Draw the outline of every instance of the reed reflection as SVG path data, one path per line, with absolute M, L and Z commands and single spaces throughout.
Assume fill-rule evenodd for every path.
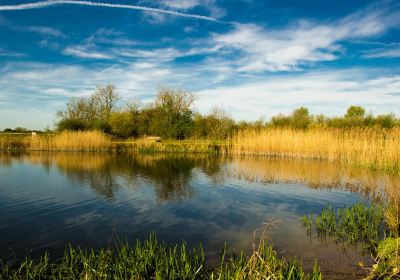
M 295 184 L 301 183 L 311 188 L 336 189 L 350 190 L 371 199 L 385 198 L 386 194 L 394 193 L 400 183 L 400 177 L 392 174 L 371 171 L 367 169 L 352 167 L 320 160 L 295 160 L 261 157 L 218 157 L 202 155 L 175 155 L 159 154 L 153 155 L 125 154 L 121 155 L 94 153 L 31 153 L 22 155 L 2 154 L 0 164 L 4 166 L 11 166 L 13 161 L 27 161 L 33 164 L 40 165 L 47 170 L 55 166 L 61 173 L 78 184 L 87 184 L 100 195 L 108 199 L 113 199 L 115 190 L 125 187 L 136 190 L 142 186 L 138 180 L 147 180 L 146 186 L 153 186 L 157 202 L 172 201 L 178 201 L 190 198 L 196 195 L 196 191 L 191 185 L 194 170 L 199 170 L 205 177 L 210 179 L 210 183 L 215 186 L 220 186 L 230 179 L 237 179 L 262 182 L 266 184 L 284 183 Z

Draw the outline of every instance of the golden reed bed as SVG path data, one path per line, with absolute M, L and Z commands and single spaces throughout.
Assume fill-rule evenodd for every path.
M 0 135 L 0 149 L 11 151 L 99 151 L 112 149 L 114 145 L 109 137 L 103 133 L 97 131 L 75 132 L 70 132 L 66 131 L 61 133 L 53 135 L 16 135 L 8 134 Z
M 297 158 L 305 158 L 322 159 L 332 161 L 339 161 L 381 170 L 390 170 L 398 173 L 400 170 L 400 129 L 398 128 L 388 130 L 371 128 L 336 129 L 322 128 L 314 128 L 307 130 L 299 130 L 276 128 L 269 128 L 261 130 L 251 130 L 239 131 L 232 139 L 231 153 L 235 155 L 254 155 L 273 156 Z
M 194 140 L 186 141 L 163 141 L 159 142 L 140 140 L 128 142 L 118 142 L 103 133 L 95 131 L 81 132 L 64 132 L 54 135 L 23 136 L 19 135 L 0 135 L 0 149 L 5 150 L 80 151 L 109 151 L 118 149 L 148 152 L 164 152 L 177 153 L 181 152 L 194 153 L 215 153 L 235 155 L 247 155 L 272 156 L 294 158 L 308 158 L 342 162 L 371 168 L 379 170 L 385 170 L 400 173 L 400 127 L 388 130 L 384 129 L 364 128 L 342 129 L 314 128 L 306 130 L 298 130 L 279 128 L 267 128 L 260 130 L 246 130 L 238 132 L 228 140 L 215 142 L 211 140 L 207 141 Z

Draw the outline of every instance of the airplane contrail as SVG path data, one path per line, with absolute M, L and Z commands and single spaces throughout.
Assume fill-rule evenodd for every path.
M 31 3 L 27 3 L 14 5 L 6 5 L 0 6 L 0 11 L 10 11 L 21 10 L 36 9 L 43 8 L 51 6 L 68 4 L 77 5 L 89 6 L 104 7 L 126 9 L 137 10 L 149 12 L 159 13 L 172 15 L 182 17 L 204 20 L 211 21 L 218 21 L 212 17 L 194 14 L 186 13 L 175 11 L 148 7 L 144 6 L 121 4 L 116 4 L 100 2 L 73 0 L 49 0 L 47 1 L 43 1 Z

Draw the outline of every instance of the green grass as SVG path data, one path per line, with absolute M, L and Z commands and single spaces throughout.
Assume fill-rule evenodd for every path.
M 369 273 L 366 279 L 372 280 L 385 279 L 400 279 L 400 239 L 398 235 L 399 228 L 393 228 L 393 223 L 388 220 L 388 210 L 393 209 L 393 205 L 386 205 L 384 209 L 376 205 L 367 206 L 362 204 L 356 204 L 350 207 L 339 208 L 335 211 L 329 206 L 324 208 L 320 214 L 314 219 L 312 215 L 301 217 L 301 221 L 310 235 L 314 227 L 320 237 L 328 235 L 342 241 L 353 243 L 361 242 L 371 253 L 372 258 L 374 261 L 374 266 L 365 268 Z M 395 216 L 399 212 L 396 210 Z
M 322 209 L 321 213 L 313 219 L 313 215 L 307 216 L 303 216 L 301 219 L 303 224 L 310 233 L 313 227 L 315 228 L 319 236 L 322 237 L 329 236 L 334 238 L 338 241 L 343 241 L 351 243 L 356 243 L 360 242 L 365 245 L 368 250 L 375 250 L 378 243 L 384 238 L 387 233 L 387 228 L 385 224 L 383 212 L 381 207 L 374 205 L 369 206 L 359 203 L 349 207 L 339 208 L 334 211 L 330 205 Z
M 271 245 L 264 241 L 260 242 L 258 249 L 250 256 L 246 256 L 241 251 L 238 255 L 233 251 L 228 251 L 226 247 L 221 251 L 221 263 L 216 267 L 207 269 L 202 247 L 190 251 L 184 242 L 178 245 L 169 245 L 158 241 L 153 233 L 148 239 L 143 242 L 137 241 L 135 246 L 131 246 L 126 242 L 117 242 L 115 249 L 87 250 L 70 246 L 66 247 L 63 258 L 55 260 L 47 253 L 35 260 L 29 258 L 9 264 L 3 261 L 1 265 L 0 279 L 160 279 L 217 279 L 221 280 L 228 279 L 289 279 L 318 280 L 323 278 L 316 263 L 310 275 L 304 271 L 300 262 L 296 260 L 287 261 L 279 257 Z

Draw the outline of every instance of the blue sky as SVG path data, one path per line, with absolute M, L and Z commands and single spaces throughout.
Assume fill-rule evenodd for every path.
M 361 0 L 328 2 L 316 0 L 292 1 L 274 0 L 175 0 L 62 1 L 40 1 L 0 0 L 0 129 L 19 126 L 41 129 L 47 126 L 53 127 L 56 121 L 55 112 L 63 108 L 69 98 L 91 95 L 97 85 L 113 83 L 125 101 L 139 98 L 144 103 L 151 101 L 160 86 L 178 87 L 194 93 L 197 97 L 196 110 L 206 114 L 215 105 L 222 107 L 236 119 L 256 120 L 261 117 L 267 119 L 278 113 L 288 113 L 300 106 L 307 106 L 312 114 L 342 115 L 350 104 L 360 105 L 375 114 L 394 112 L 400 116 L 400 3 L 396 1 L 371 1 Z

